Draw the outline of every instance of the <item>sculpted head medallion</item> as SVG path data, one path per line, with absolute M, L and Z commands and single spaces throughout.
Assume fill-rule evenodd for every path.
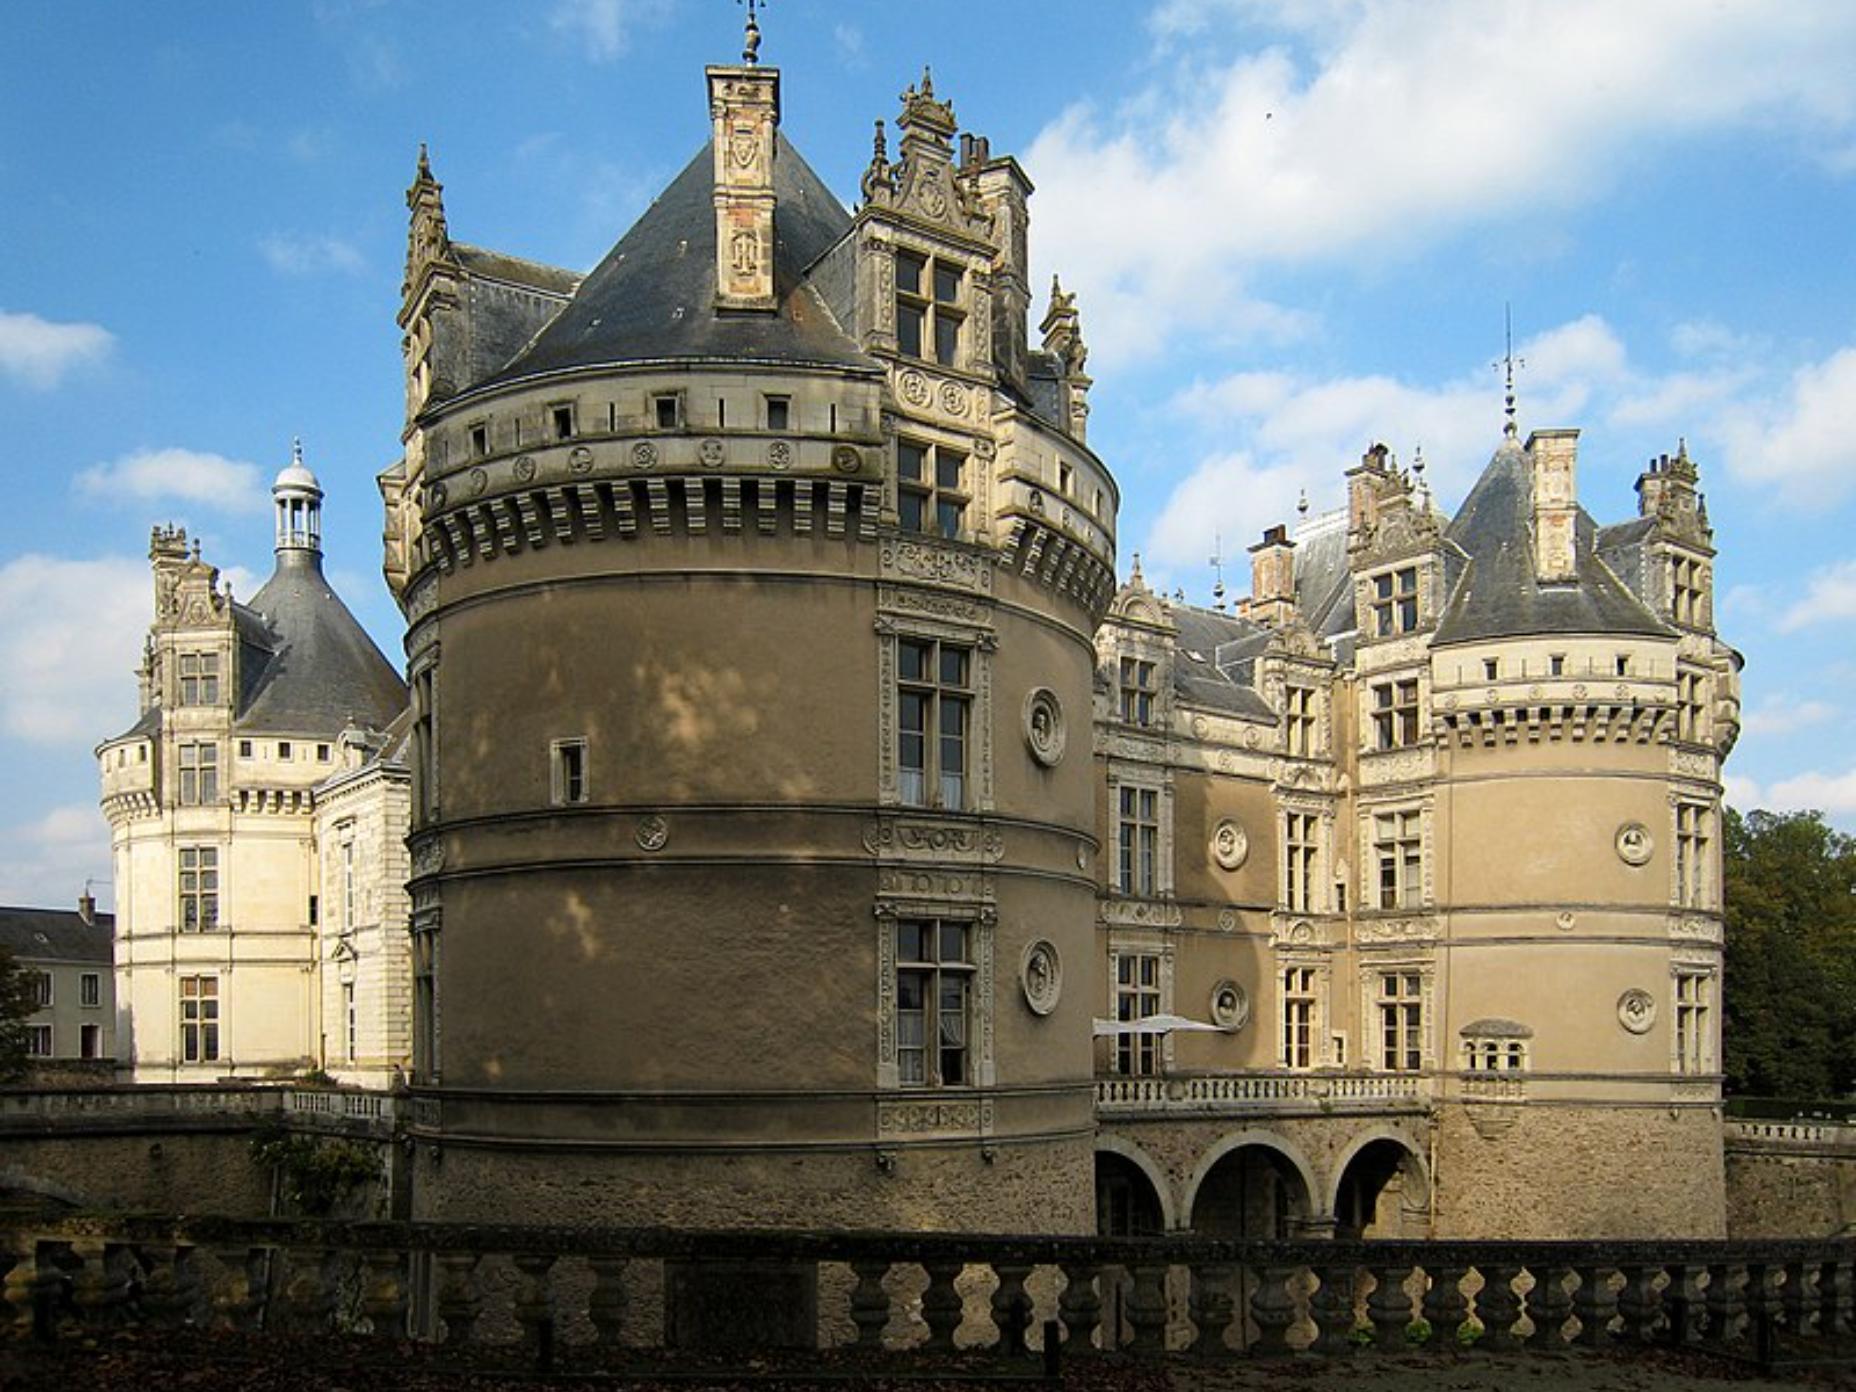
M 1619 827 L 1615 839 L 1617 854 L 1628 865 L 1641 866 L 1648 862 L 1653 852 L 1654 844 L 1649 832 L 1643 824 L 1636 822 L 1628 822 Z
M 1053 692 L 1046 688 L 1036 688 L 1027 696 L 1024 715 L 1026 741 L 1033 758 L 1046 767 L 1055 766 L 1063 757 L 1066 741 L 1066 732 L 1061 706 Z
M 1028 1007 L 1038 1016 L 1048 1016 L 1055 1008 L 1061 995 L 1061 961 L 1054 943 L 1039 938 L 1026 946 L 1021 966 L 1021 984 Z
M 1247 832 L 1237 820 L 1227 818 L 1219 823 L 1214 831 L 1211 842 L 1211 852 L 1214 860 L 1222 868 L 1228 871 L 1238 869 L 1245 861 L 1249 850 Z

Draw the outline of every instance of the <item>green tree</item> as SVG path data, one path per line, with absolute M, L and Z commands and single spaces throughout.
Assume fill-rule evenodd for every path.
M 25 1073 L 27 1066 L 27 1020 L 37 1009 L 36 983 L 33 974 L 20 967 L 8 948 L 0 947 L 0 1082 L 17 1082 Z
M 1732 1095 L 1827 1099 L 1856 1090 L 1856 838 L 1829 827 L 1817 811 L 1784 815 L 1755 810 L 1744 817 L 1729 808 L 1724 825 L 1725 931 L 1724 1067 L 1727 1091 Z

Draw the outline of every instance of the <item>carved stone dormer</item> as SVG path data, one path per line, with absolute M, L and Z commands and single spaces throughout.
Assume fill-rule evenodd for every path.
M 1676 456 L 1663 455 L 1653 461 L 1636 483 L 1641 517 L 1653 519 L 1654 525 L 1646 539 L 1645 570 L 1649 596 L 1662 619 L 1688 629 L 1712 630 L 1712 562 L 1715 552 L 1704 500 L 1698 489 L 1699 470 L 1688 455 L 1685 441 L 1679 441 Z
M 464 335 L 461 328 L 463 270 L 449 234 L 440 184 L 433 175 L 425 145 L 421 143 L 415 177 L 406 194 L 409 217 L 407 256 L 398 322 L 403 331 L 402 347 L 405 377 L 405 438 L 411 436 L 413 423 L 428 403 L 451 396 L 465 384 Z
M 1071 437 L 1081 443 L 1086 443 L 1089 407 L 1087 394 L 1094 381 L 1086 372 L 1088 349 L 1082 335 L 1074 292 L 1063 292 L 1058 276 L 1053 275 L 1049 305 L 1040 325 L 1044 350 L 1056 360 L 1066 418 L 1059 423 Z
M 1685 440 L 1680 440 L 1675 457 L 1665 454 L 1654 460 L 1636 482 L 1640 516 L 1656 519 L 1658 533 L 1712 554 L 1712 532 L 1708 522 L 1705 503 L 1698 489 L 1699 470 L 1688 454 Z
M 780 70 L 751 66 L 706 68 L 714 129 L 713 137 L 717 307 L 726 310 L 772 310 L 777 307 L 774 267 L 776 200 L 773 186 L 777 128 L 780 117 Z

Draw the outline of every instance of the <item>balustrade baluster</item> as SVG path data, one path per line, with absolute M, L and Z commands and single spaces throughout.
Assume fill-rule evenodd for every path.
M 554 1301 L 551 1274 L 557 1258 L 554 1254 L 516 1254 L 512 1263 L 524 1278 L 514 1304 L 514 1316 L 523 1329 L 527 1344 L 545 1361 L 551 1349 L 554 1321 Z
M 1744 1299 L 1749 1331 L 1762 1358 L 1770 1348 L 1779 1310 L 1776 1283 L 1777 1272 L 1765 1262 L 1749 1263 L 1746 1268 L 1747 1278 L 1744 1290 Z
M 1468 1270 L 1459 1265 L 1441 1265 L 1427 1270 L 1429 1283 L 1422 1300 L 1423 1317 L 1432 1329 L 1431 1346 L 1452 1353 L 1458 1348 L 1458 1336 L 1468 1313 L 1468 1301 L 1461 1291 L 1461 1283 Z
M 1610 1341 L 1610 1321 L 1616 1313 L 1616 1300 L 1609 1281 L 1610 1268 L 1595 1264 L 1581 1264 L 1577 1269 L 1579 1284 L 1573 1296 L 1573 1309 L 1580 1325 L 1576 1342 L 1585 1347 L 1601 1347 Z
M 405 1336 L 408 1301 L 405 1254 L 395 1250 L 373 1250 L 365 1253 L 362 1258 L 363 1273 L 362 1312 L 370 1321 L 373 1333 L 379 1337 L 400 1338 Z
M 1101 1313 L 1101 1298 L 1096 1285 L 1099 1269 L 1096 1264 L 1087 1262 L 1067 1262 L 1061 1267 L 1067 1280 L 1059 1301 L 1059 1314 L 1066 1332 L 1066 1342 L 1071 1353 L 1078 1354 L 1088 1351 L 1093 1345 Z
M 1809 1337 L 1814 1333 L 1819 1295 L 1812 1286 L 1816 1275 L 1816 1264 L 1800 1261 L 1784 1263 L 1784 1282 L 1779 1294 L 1786 1330 L 1795 1337 Z
M 1709 1266 L 1709 1284 L 1706 1291 L 1707 1333 L 1711 1340 L 1721 1343 L 1731 1343 L 1741 1337 L 1740 1320 L 1744 1310 L 1744 1299 L 1737 1279 L 1741 1269 L 1736 1263 L 1716 1263 Z
M 596 1342 L 603 1348 L 615 1348 L 621 1345 L 621 1333 L 627 1302 L 624 1280 L 629 1261 L 624 1257 L 601 1256 L 589 1258 L 588 1263 L 594 1277 L 594 1284 L 588 1299 L 588 1317 L 596 1332 Z
M 1821 1266 L 1818 1287 L 1820 1303 L 1818 1328 L 1820 1337 L 1829 1338 L 1848 1333 L 1851 1325 L 1852 1265 L 1846 1261 L 1826 1261 Z
M 1698 1336 L 1698 1325 L 1705 1323 L 1705 1299 L 1700 1289 L 1700 1278 L 1707 1268 L 1688 1264 L 1677 1264 L 1667 1268 L 1669 1282 L 1663 1294 L 1662 1301 L 1667 1321 L 1665 1335 L 1668 1343 L 1679 1347 L 1692 1343 Z
M 136 1251 L 146 1275 L 137 1303 L 145 1318 L 158 1326 L 171 1328 L 185 1325 L 191 1321 L 200 1296 L 201 1280 L 195 1260 L 195 1250 L 190 1246 L 174 1244 L 141 1244 Z
M 1572 1302 L 1564 1284 L 1571 1271 L 1563 1266 L 1546 1266 L 1532 1270 L 1535 1280 L 1534 1288 L 1528 1293 L 1526 1304 L 1527 1313 L 1535 1328 L 1527 1344 L 1534 1348 L 1560 1349 L 1565 1341 L 1565 1324 L 1572 1311 Z
M 954 1349 L 954 1334 L 962 1320 L 963 1302 L 954 1285 L 962 1269 L 962 1262 L 941 1260 L 921 1263 L 930 1281 L 922 1296 L 922 1317 L 929 1330 L 927 1347 L 938 1350 Z
M 991 1265 L 999 1281 L 991 1298 L 991 1314 L 998 1333 L 997 1351 L 1003 1354 L 1022 1355 L 1028 1351 L 1027 1335 L 1032 1319 L 1032 1301 L 1024 1286 L 1034 1268 L 1030 1262 L 996 1261 Z M 881 1339 L 882 1322 L 877 1327 L 877 1342 Z M 884 1297 L 883 1318 L 887 1316 L 887 1301 Z M 877 1289 L 881 1295 L 881 1275 L 879 1271 Z M 859 1343 L 865 1342 L 860 1326 Z M 853 1300 L 853 1319 L 855 1316 L 855 1294 Z
M 1630 1342 L 1643 1343 L 1651 1340 L 1660 1310 L 1660 1300 L 1654 1281 L 1661 1269 L 1657 1267 L 1632 1264 L 1618 1268 L 1625 1284 L 1618 1295 L 1618 1311 L 1622 1318 L 1622 1337 Z
M 1127 1318 L 1133 1333 L 1126 1348 L 1142 1356 L 1157 1357 L 1164 1353 L 1166 1345 L 1167 1307 L 1165 1287 L 1167 1268 L 1165 1264 L 1148 1261 L 1135 1264 L 1131 1267 L 1132 1290 L 1127 1306 Z
M 1237 1270 L 1226 1263 L 1193 1263 L 1190 1272 L 1190 1314 L 1196 1330 L 1191 1350 L 1200 1356 L 1217 1357 L 1227 1354 L 1226 1338 L 1234 1311 L 1231 1285 Z
M 1478 1349 L 1495 1352 L 1511 1352 L 1520 1346 L 1515 1330 L 1523 1301 L 1513 1285 L 1521 1270 L 1517 1265 L 1489 1263 L 1478 1267 L 1484 1283 L 1475 1298 L 1476 1318 L 1483 1328 L 1483 1335 L 1478 1341 Z
M 38 1273 L 38 1240 L 30 1236 L 14 1234 L 2 1259 L 8 1262 L 4 1283 L 4 1299 L 8 1325 L 16 1330 L 28 1327 L 32 1319 L 33 1293 Z
M 1291 1352 L 1287 1339 L 1288 1330 L 1295 1322 L 1297 1310 L 1290 1286 L 1299 1268 L 1273 1263 L 1260 1268 L 1258 1283 L 1251 1297 L 1251 1316 L 1258 1328 L 1258 1336 L 1253 1351 L 1263 1356 L 1277 1356 Z
M 336 1253 L 325 1245 L 292 1249 L 287 1255 L 288 1277 L 283 1290 L 291 1324 L 297 1329 L 306 1332 L 320 1331 L 329 1327 L 336 1299 Z
M 857 1259 L 849 1264 L 857 1280 L 851 1296 L 850 1316 L 857 1329 L 857 1346 L 869 1348 L 881 1348 L 890 1313 L 889 1295 L 882 1284 L 891 1267 L 888 1259 Z
M 77 1264 L 73 1284 L 73 1300 L 86 1327 L 93 1330 L 111 1327 L 119 1321 L 123 1306 L 129 1296 L 132 1276 L 130 1249 L 124 1244 L 86 1237 L 74 1240 L 69 1247 Z
M 1311 1299 L 1311 1313 L 1318 1335 L 1310 1349 L 1314 1352 L 1331 1357 L 1346 1355 L 1353 1350 L 1352 1335 L 1355 1325 L 1355 1311 L 1353 1287 L 1354 1271 L 1351 1265 L 1332 1263 L 1318 1267 L 1316 1273 L 1319 1283 Z
M 480 1253 L 440 1253 L 437 1260 L 441 1275 L 437 1296 L 437 1312 L 445 1327 L 444 1342 L 449 1345 L 460 1345 L 470 1342 L 475 1325 L 481 1313 L 481 1293 L 476 1273 L 481 1259 Z
M 257 1314 L 264 1300 L 263 1269 L 267 1254 L 264 1248 L 246 1245 L 215 1245 L 210 1249 L 222 1268 L 222 1274 L 213 1302 L 216 1320 L 222 1327 L 241 1332 L 255 1328 Z
M 1373 1265 L 1369 1268 L 1376 1282 L 1368 1300 L 1368 1316 L 1375 1330 L 1374 1344 L 1381 1350 L 1397 1350 L 1405 1347 L 1408 1329 L 1412 1321 L 1411 1297 L 1404 1287 L 1414 1268 L 1409 1265 Z

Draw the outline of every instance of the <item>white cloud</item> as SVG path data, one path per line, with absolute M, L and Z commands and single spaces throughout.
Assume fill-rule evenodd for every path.
M 833 39 L 840 59 L 847 67 L 858 68 L 865 66 L 866 53 L 864 33 L 856 24 L 840 23 L 833 27 Z
M 1856 436 L 1856 347 L 1845 347 L 1819 363 L 1807 365 L 1793 376 L 1787 398 L 1772 403 L 1740 405 L 1727 413 L 1721 425 L 1729 468 L 1748 481 L 1774 485 L 1787 501 L 1818 506 L 1837 502 L 1856 485 L 1847 462 L 1849 440 Z
M 1830 0 L 1777 7 L 1744 0 L 1699 7 L 1686 0 L 1522 0 L 1494 7 L 1479 0 L 1269 6 L 1239 3 L 1222 7 L 1294 42 L 1263 49 L 1246 33 L 1246 52 L 1226 61 L 1204 57 L 1211 38 L 1177 46 L 1148 92 L 1114 112 L 1076 103 L 1037 136 L 1025 160 L 1039 175 L 1040 259 L 1077 286 L 1105 358 L 1153 350 L 1178 328 L 1209 328 L 1256 300 L 1249 278 L 1257 264 L 1403 255 L 1470 227 L 1525 220 L 1585 202 L 1660 143 L 1700 131 L 1785 121 L 1807 141 L 1849 127 L 1856 108 L 1845 57 L 1856 42 L 1856 7 Z M 1201 28 L 1183 5 L 1166 4 L 1152 21 L 1161 38 Z
M 1829 720 L 1838 714 L 1837 709 L 1829 703 L 1813 699 L 1800 699 L 1787 695 L 1780 695 L 1762 702 L 1756 707 L 1745 712 L 1742 721 L 1745 734 L 1770 736 L 1787 734 Z
M 1485 364 L 1438 386 L 1415 385 L 1380 375 L 1309 380 L 1282 373 L 1243 373 L 1190 386 L 1175 397 L 1172 408 L 1227 443 L 1204 459 L 1173 491 L 1147 538 L 1146 549 L 1157 567 L 1202 568 L 1218 533 L 1228 553 L 1238 555 L 1266 526 L 1290 520 L 1298 493 L 1305 489 L 1316 511 L 1336 505 L 1339 476 L 1374 442 L 1385 441 L 1408 466 L 1421 445 L 1428 465 L 1425 478 L 1443 503 L 1454 502 L 1480 471 L 1500 439 L 1499 391 Z M 1530 366 L 1529 416 L 1542 421 L 1575 420 L 1595 389 L 1612 387 L 1630 377 L 1626 349 L 1603 319 L 1589 314 L 1517 346 Z
M 365 269 L 365 261 L 358 249 L 349 242 L 336 237 L 306 234 L 273 234 L 260 239 L 259 250 L 272 269 L 282 274 L 298 276 L 330 272 L 353 274 Z
M 1683 321 L 1672 328 L 1669 336 L 1671 348 L 1684 357 L 1721 359 L 1740 359 L 1761 351 L 1763 346 L 1756 336 L 1740 333 L 1714 320 L 1705 318 Z
M 666 0 L 558 0 L 550 15 L 550 25 L 556 31 L 581 44 L 590 58 L 600 62 L 613 60 L 627 51 L 636 28 L 661 20 L 670 8 Z
M 79 366 L 97 362 L 110 351 L 115 337 L 102 327 L 91 323 L 56 323 L 31 313 L 0 310 L 0 374 L 33 388 L 48 389 L 58 385 L 66 373 Z
M 1781 811 L 1817 810 L 1833 816 L 1856 814 L 1856 766 L 1839 774 L 1813 771 L 1772 783 L 1767 789 L 1764 805 L 1768 810 Z
M 265 505 L 265 495 L 260 487 L 260 473 L 255 465 L 206 452 L 175 448 L 136 451 L 109 462 L 90 467 L 77 475 L 72 484 L 80 495 L 117 501 L 181 500 L 232 512 L 256 511 Z
M 1805 595 L 1788 609 L 1778 622 L 1781 632 L 1793 632 L 1812 624 L 1856 619 L 1856 558 L 1833 563 L 1814 572 L 1807 582 Z
M 1746 367 L 1705 372 L 1676 372 L 1657 380 L 1643 383 L 1617 401 L 1606 416 L 1610 424 L 1621 426 L 1697 425 L 1714 414 L 1752 381 L 1754 372 Z
M 114 556 L 82 561 L 28 553 L 0 567 L 0 733 L 35 743 L 72 743 L 84 749 L 124 728 L 134 717 L 134 673 L 151 613 L 152 589 L 146 564 L 134 558 Z
M 96 804 L 74 804 L 55 807 L 36 820 L 7 827 L 0 832 L 0 903 L 72 909 L 88 880 L 101 908 L 108 910 L 114 900 L 109 879 L 112 868 L 108 827 Z

